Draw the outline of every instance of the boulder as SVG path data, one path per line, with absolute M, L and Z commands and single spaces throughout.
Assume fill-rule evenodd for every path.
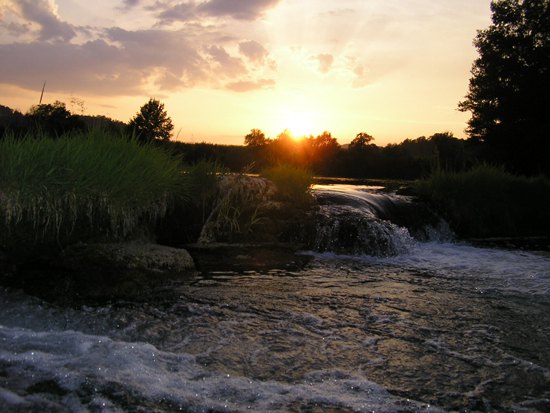
M 103 270 L 110 272 L 122 272 L 126 271 L 162 274 L 177 274 L 195 270 L 193 259 L 185 249 L 176 248 L 149 243 L 133 243 L 77 244 L 70 246 L 63 252 L 60 262 L 61 267 L 75 271 Z
M 77 244 L 67 247 L 54 264 L 49 268 L 26 272 L 18 277 L 21 288 L 30 294 L 38 296 L 49 301 L 70 305 L 110 301 L 119 299 L 132 300 L 151 300 L 171 290 L 174 285 L 181 282 L 182 278 L 196 273 L 194 262 L 187 250 L 148 243 L 133 243 Z

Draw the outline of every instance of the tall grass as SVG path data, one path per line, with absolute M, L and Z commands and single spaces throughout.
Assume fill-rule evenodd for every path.
M 270 180 L 276 185 L 278 192 L 278 196 L 282 201 L 300 208 L 309 206 L 312 202 L 312 197 L 310 191 L 310 187 L 312 183 L 313 179 L 311 172 L 305 169 L 289 165 L 279 165 L 263 169 L 260 173 L 260 175 Z
M 550 179 L 542 176 L 530 178 L 509 174 L 499 168 L 487 166 L 479 166 L 469 171 L 459 173 L 439 172 L 424 180 L 416 182 L 414 191 L 433 205 L 447 218 L 452 228 L 460 235 L 465 237 L 550 236 Z
M 150 145 L 140 145 L 136 142 L 97 130 L 93 130 L 74 136 L 66 136 L 55 139 L 34 136 L 18 139 L 9 136 L 0 141 L 0 246 L 16 242 L 36 243 L 56 241 L 62 243 L 87 237 L 102 236 L 118 239 L 127 237 L 141 224 L 154 221 L 163 216 L 173 199 L 189 197 L 187 180 L 180 170 L 180 163 L 161 149 Z

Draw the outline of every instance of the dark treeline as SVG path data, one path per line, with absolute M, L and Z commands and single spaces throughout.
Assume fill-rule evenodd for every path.
M 128 127 L 125 123 L 102 116 L 75 115 L 68 110 L 63 102 L 56 101 L 51 104 L 40 104 L 31 107 L 28 112 L 24 114 L 6 106 L 0 105 L 0 139 L 8 132 L 16 137 L 22 137 L 31 134 L 39 133 L 54 137 L 68 133 L 81 131 L 92 128 L 98 128 L 117 133 L 122 133 Z
M 184 164 L 192 165 L 204 160 L 213 162 L 221 169 L 233 172 L 258 172 L 273 165 L 290 165 L 306 169 L 318 176 L 387 179 L 413 179 L 424 178 L 437 171 L 458 172 L 470 169 L 474 165 L 487 162 L 486 145 L 478 139 L 459 140 L 449 132 L 437 133 L 431 136 L 405 140 L 400 143 L 378 146 L 371 135 L 361 132 L 347 145 L 341 145 L 327 130 L 320 135 L 296 139 L 286 130 L 273 139 L 269 139 L 258 129 L 253 129 L 244 138 L 244 146 L 203 143 L 187 143 L 170 140 L 172 124 L 161 103 L 151 98 L 127 124 L 104 116 L 72 115 L 63 102 L 56 101 L 52 104 L 42 104 L 34 106 L 25 114 L 0 105 L 0 140 L 8 133 L 13 137 L 34 136 L 47 136 L 54 137 L 94 128 L 98 128 L 112 132 L 111 136 L 132 136 L 143 143 L 151 141 L 181 158 Z
M 464 140 L 458 139 L 448 132 L 438 133 L 428 137 L 420 137 L 416 139 L 408 139 L 398 144 L 392 144 L 382 147 L 372 143 L 373 138 L 362 132 L 348 145 L 342 146 L 328 131 L 316 137 L 311 137 L 295 140 L 285 131 L 275 139 L 265 139 L 259 142 L 250 142 L 245 138 L 246 146 L 217 145 L 204 143 L 192 143 L 172 142 L 166 143 L 172 151 L 182 156 L 184 161 L 191 164 L 201 160 L 211 160 L 232 171 L 241 171 L 258 172 L 264 168 L 272 165 L 287 164 L 305 168 L 319 176 L 330 176 L 362 178 L 413 179 L 427 176 L 435 170 L 458 171 L 464 170 L 476 162 L 476 146 Z M 258 129 L 250 133 L 261 133 Z
M 429 175 L 434 170 L 460 171 L 474 164 L 476 148 L 473 143 L 456 138 L 450 132 L 438 133 L 429 137 L 421 137 L 382 147 L 373 143 L 374 138 L 366 133 L 359 133 L 349 145 L 341 146 L 329 131 L 315 137 L 311 136 L 296 140 L 286 130 L 274 139 L 268 139 L 259 129 L 253 129 L 244 139 L 245 146 L 202 143 L 185 143 L 161 137 L 151 139 L 183 159 L 184 164 L 194 164 L 203 160 L 215 162 L 220 168 L 235 172 L 258 172 L 266 167 L 283 164 L 292 165 L 307 169 L 318 176 L 335 176 L 361 178 L 415 179 Z M 107 129 L 117 135 L 126 133 L 146 142 L 146 127 L 136 129 L 135 123 L 145 116 L 139 114 L 128 123 L 113 120 L 104 116 L 72 115 L 62 102 L 57 102 L 33 106 L 25 115 L 0 104 L 0 140 L 8 131 L 12 136 L 20 137 L 39 132 L 48 136 L 60 136 L 67 133 L 93 128 Z M 159 102 L 149 101 L 144 108 L 156 103 L 154 117 L 162 115 L 169 121 Z

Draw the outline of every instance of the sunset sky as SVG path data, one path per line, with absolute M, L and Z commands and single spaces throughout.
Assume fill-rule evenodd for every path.
M 91 115 L 101 114 L 127 122 L 150 97 L 161 99 L 174 123 L 177 139 L 187 142 L 206 142 L 242 144 L 244 135 L 257 127 L 273 138 L 286 128 L 297 134 L 318 134 L 327 129 L 342 144 L 349 142 L 359 131 L 371 134 L 378 146 L 447 130 L 462 138 L 469 114 L 456 111 L 457 103 L 466 95 L 471 65 L 477 54 L 472 42 L 477 30 L 485 28 L 490 24 L 489 0 L 97 0 L 0 0 L 0 103 L 25 112 L 39 100 L 43 82 L 47 81 L 43 103 L 63 100 L 71 111 Z

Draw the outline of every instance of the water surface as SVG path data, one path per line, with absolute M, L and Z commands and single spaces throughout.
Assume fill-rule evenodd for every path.
M 130 300 L 99 304 L 87 303 L 69 309 L 7 288 L 0 289 L 0 411 L 57 411 L 324 412 L 507 411 L 525 412 L 550 411 L 550 258 L 542 253 L 480 248 L 458 243 L 415 241 L 397 256 L 377 256 L 308 252 L 314 257 L 302 270 L 274 269 L 262 271 L 209 271 L 159 288 L 153 301 Z

